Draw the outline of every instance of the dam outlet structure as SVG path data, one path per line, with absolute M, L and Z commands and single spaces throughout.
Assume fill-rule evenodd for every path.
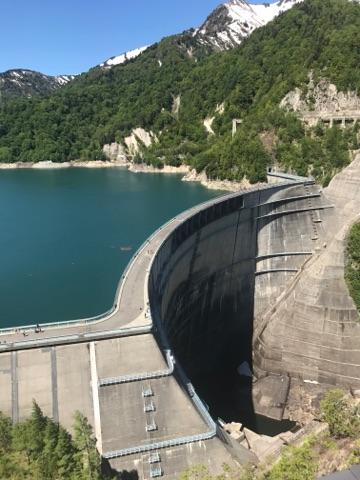
M 334 385 L 360 389 L 360 318 L 344 281 L 344 247 L 348 230 L 359 218 L 360 180 L 359 157 L 323 190 L 311 179 L 270 172 L 267 185 L 222 196 L 195 207 L 175 217 L 149 237 L 135 254 L 120 280 L 113 307 L 102 316 L 42 326 L 41 333 L 30 327 L 20 327 L 27 333 L 25 337 L 13 328 L 0 331 L 0 410 L 16 421 L 27 418 L 34 398 L 46 414 L 71 429 L 74 411 L 80 410 L 93 426 L 99 450 L 112 469 L 124 473 L 124 478 L 148 479 L 158 477 L 173 479 L 192 464 L 204 464 L 213 472 L 219 472 L 224 462 L 231 465 L 257 461 L 255 453 L 225 433 L 218 416 L 228 421 L 241 419 L 244 411 L 253 418 L 257 412 L 281 421 L 294 386 L 303 381 L 329 388 Z

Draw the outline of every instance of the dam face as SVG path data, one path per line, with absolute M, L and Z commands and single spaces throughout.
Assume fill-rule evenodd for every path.
M 244 420 L 240 412 L 240 418 L 233 418 L 223 405 L 215 405 L 226 394 L 232 397 L 228 403 L 241 401 L 226 380 L 231 383 L 241 381 L 235 370 L 245 362 L 252 369 L 254 328 L 256 321 L 293 279 L 302 265 L 311 255 L 324 233 L 320 216 L 327 208 L 317 186 L 310 182 L 290 184 L 280 185 L 245 193 L 229 198 L 205 208 L 186 220 L 171 233 L 159 249 L 152 266 L 149 282 L 149 295 L 152 314 L 159 331 L 163 334 L 162 341 L 172 349 L 187 375 L 204 396 L 212 411 L 226 420 Z M 251 398 L 240 407 L 252 411 Z M 218 395 L 218 389 L 224 389 L 223 395 Z
M 153 264 L 150 279 L 150 300 L 152 309 L 160 320 L 169 342 L 189 377 L 216 371 L 226 362 L 233 361 L 238 365 L 243 361 L 251 361 L 251 336 L 255 277 L 256 237 L 256 220 L 253 216 L 250 208 L 244 208 L 244 197 L 235 197 L 198 213 L 178 227 L 162 246 Z

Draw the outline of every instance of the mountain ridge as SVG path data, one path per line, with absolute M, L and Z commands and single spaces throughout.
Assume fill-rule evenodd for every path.
M 30 97 L 37 94 L 48 94 L 67 84 L 76 77 L 73 75 L 64 75 L 52 76 L 43 74 L 43 73 L 28 69 L 12 69 L 4 72 L 0 73 L 0 98 L 2 94 L 10 97 L 19 96 Z
M 261 27 L 272 21 L 275 17 L 296 5 L 304 0 L 280 0 L 273 3 L 251 4 L 245 0 L 231 0 L 218 6 L 208 17 L 200 28 L 195 31 L 194 38 L 198 38 L 199 42 L 212 47 L 216 50 L 224 50 L 237 47 L 256 29 Z
M 214 51 L 220 51 L 235 48 L 257 28 L 263 26 L 282 12 L 287 10 L 303 0 L 280 0 L 271 4 L 251 4 L 245 0 L 231 0 L 216 7 L 199 28 L 187 30 L 177 36 L 192 36 L 194 47 L 207 48 L 209 52 Z M 51 93 L 72 81 L 78 75 L 64 75 L 52 76 L 28 69 L 11 69 L 0 73 L 0 96 L 6 97 L 42 95 Z M 135 59 L 153 45 L 146 45 L 111 57 L 100 64 L 93 67 L 109 69 Z

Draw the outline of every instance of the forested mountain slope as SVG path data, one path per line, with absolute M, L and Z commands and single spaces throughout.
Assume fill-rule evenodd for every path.
M 137 58 L 125 64 L 108 69 L 96 68 L 80 76 L 57 92 L 46 98 L 19 99 L 5 104 L 0 114 L 0 161 L 24 161 L 86 159 L 103 158 L 102 145 L 115 141 L 120 142 L 137 126 L 156 133 L 159 142 L 139 153 L 137 161 L 143 156 L 146 162 L 178 164 L 186 161 L 200 170 L 206 169 L 208 176 L 240 180 L 245 174 L 252 182 L 264 179 L 266 164 L 276 162 L 305 174 L 310 168 L 315 176 L 326 182 L 334 172 L 348 162 L 348 149 L 357 147 L 356 130 L 323 129 L 320 124 L 316 129 L 306 131 L 295 115 L 287 113 L 278 107 L 283 97 L 297 86 L 306 91 L 310 71 L 314 79 L 326 78 L 343 91 L 360 91 L 360 4 L 347 0 L 305 0 L 256 31 L 237 48 L 228 51 L 209 54 L 197 44 L 192 32 L 167 38 L 149 48 Z M 242 118 L 243 122 L 235 137 L 231 137 L 232 118 Z M 204 125 L 205 118 L 210 119 L 212 134 Z
M 222 4 L 213 11 L 199 28 L 186 31 L 183 35 L 193 37 L 191 48 L 189 54 L 196 52 L 200 49 L 209 52 L 226 50 L 237 46 L 255 29 L 261 27 L 281 13 L 291 8 L 295 4 L 304 0 L 279 0 L 272 4 L 252 5 L 246 0 L 231 0 Z M 49 76 L 42 73 L 26 69 L 12 69 L 0 74 L 0 103 L 12 97 L 30 97 L 36 95 L 45 95 L 53 92 L 74 79 L 74 75 Z M 110 58 L 96 66 L 108 69 L 138 57 L 149 46 L 143 46 Z

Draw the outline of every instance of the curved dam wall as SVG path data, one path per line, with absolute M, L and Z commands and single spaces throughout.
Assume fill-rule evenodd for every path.
M 208 208 L 196 214 L 181 225 L 169 236 L 158 253 L 152 267 L 150 281 L 150 294 L 151 304 L 167 335 L 169 342 L 189 375 L 214 369 L 223 353 L 224 346 L 232 335 L 238 338 L 248 338 L 251 318 L 253 313 L 254 272 L 256 222 L 249 209 L 244 208 L 244 196 L 239 196 Z M 249 346 L 244 342 L 243 348 L 246 359 L 250 355 Z M 238 235 L 239 228 L 247 231 L 247 235 Z M 220 315 L 224 320 L 218 321 Z M 226 317 L 226 328 L 223 327 Z
M 173 230 L 160 247 L 153 262 L 149 278 L 149 296 L 152 314 L 155 325 L 173 350 L 189 377 L 208 373 L 230 367 L 236 367 L 244 361 L 252 364 L 252 347 L 255 324 L 253 318 L 259 318 L 285 289 L 321 241 L 323 234 L 319 213 L 328 208 L 314 182 L 299 182 L 276 185 L 223 198 L 193 215 Z

